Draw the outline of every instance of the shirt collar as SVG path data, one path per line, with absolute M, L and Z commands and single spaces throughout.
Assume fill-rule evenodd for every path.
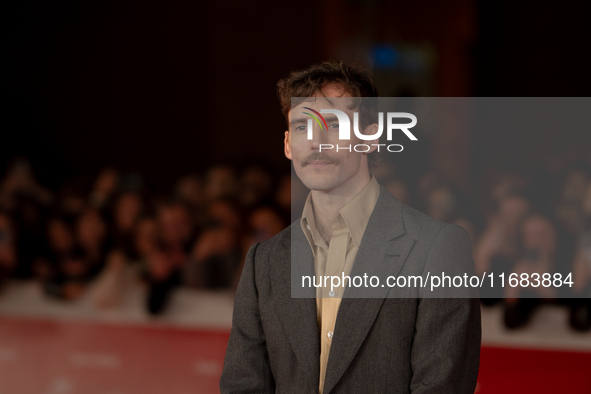
M 370 181 L 363 190 L 339 211 L 345 221 L 353 240 L 359 249 L 363 235 L 365 231 L 371 215 L 376 204 L 380 193 L 380 186 L 374 176 L 372 176 Z
M 325 241 L 322 238 L 316 228 L 311 193 L 309 193 L 306 200 L 303 211 L 301 221 L 301 226 L 304 233 L 311 247 L 313 255 L 315 256 L 315 251 L 314 244 L 322 247 L 327 248 Z
M 371 179 L 361 192 L 342 208 L 337 216 L 334 220 L 338 220 L 343 219 L 354 243 L 359 248 L 364 233 L 380 193 L 380 186 L 374 176 L 372 175 Z M 315 225 L 313 205 L 311 193 L 309 193 L 305 203 L 300 224 L 303 231 L 310 245 L 315 257 L 314 244 L 326 248 L 326 244 L 318 232 Z

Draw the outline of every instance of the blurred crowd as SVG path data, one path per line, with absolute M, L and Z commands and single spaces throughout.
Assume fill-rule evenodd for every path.
M 236 286 L 244 256 L 249 246 L 275 235 L 288 225 L 290 204 L 290 176 L 277 176 L 266 166 L 259 164 L 246 165 L 239 170 L 227 165 L 212 167 L 205 174 L 185 176 L 178 181 L 169 196 L 150 193 L 138 174 L 124 174 L 112 168 L 103 168 L 91 182 L 77 181 L 67 183 L 55 194 L 36 182 L 30 163 L 20 158 L 9 167 L 0 185 L 0 285 L 10 278 L 39 280 L 47 296 L 65 300 L 75 300 L 87 292 L 97 308 L 116 307 L 128 285 L 138 281 L 147 287 L 146 309 L 152 314 L 158 314 L 165 310 L 171 292 L 179 285 L 208 289 L 231 288 Z
M 484 307 L 502 304 L 504 325 L 511 330 L 527 324 L 537 307 L 542 304 L 557 304 L 569 309 L 569 325 L 575 330 L 584 331 L 591 329 L 591 168 L 587 162 L 566 149 L 563 153 L 550 156 L 543 163 L 520 171 L 513 169 L 500 170 L 491 166 L 480 180 L 474 183 L 480 193 L 468 193 L 440 179 L 435 172 L 427 172 L 417 179 L 414 190 L 400 178 L 391 175 L 396 169 L 382 166 L 375 173 L 389 191 L 399 199 L 436 219 L 463 226 L 472 238 L 475 272 L 481 278 L 484 273 L 487 279 L 480 289 L 481 301 Z M 501 286 L 500 275 L 504 275 L 504 287 Z M 515 277 L 511 285 L 508 279 Z M 491 273 L 494 280 L 491 285 Z
M 247 250 L 253 243 L 267 240 L 300 216 L 307 191 L 291 174 L 276 174 L 271 167 L 258 163 L 237 167 L 226 165 L 212 166 L 205 173 L 186 176 L 178 180 L 170 193 L 165 195 L 150 192 L 139 175 L 105 167 L 89 182 L 68 182 L 56 192 L 44 188 L 35 178 L 30 163 L 20 158 L 10 165 L 0 184 L 0 287 L 10 279 L 36 279 L 49 297 L 70 301 L 89 293 L 96 308 L 116 307 L 126 286 L 137 281 L 147 286 L 146 309 L 153 315 L 164 311 L 172 291 L 179 286 L 208 289 L 235 288 Z M 502 304 L 504 323 L 509 329 L 526 325 L 538 304 L 555 303 L 568 307 L 571 327 L 578 330 L 590 330 L 591 323 L 591 172 L 587 165 L 564 156 L 527 171 L 489 169 L 475 190 L 467 191 L 445 182 L 433 170 L 411 179 L 389 161 L 383 161 L 372 173 L 398 199 L 436 219 L 461 225 L 472 237 L 476 274 L 516 274 L 560 275 L 563 280 L 571 279 L 572 285 L 550 286 L 484 286 L 481 291 L 483 305 Z

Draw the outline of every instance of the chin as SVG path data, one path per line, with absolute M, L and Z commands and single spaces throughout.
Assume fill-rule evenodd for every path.
M 310 190 L 325 191 L 331 190 L 338 186 L 338 183 L 334 177 L 323 175 L 311 175 L 313 176 L 308 176 L 302 179 L 303 184 Z

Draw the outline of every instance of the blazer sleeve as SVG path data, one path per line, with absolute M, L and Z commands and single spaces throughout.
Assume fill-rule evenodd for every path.
M 454 298 L 443 298 L 421 297 L 418 302 L 414 337 L 411 351 L 412 377 L 410 390 L 414 394 L 436 393 L 441 394 L 473 394 L 476 386 L 479 367 L 481 336 L 481 326 L 480 305 L 477 291 L 467 290 L 463 292 L 454 292 Z M 444 273 L 448 275 L 473 276 L 474 267 L 471 242 L 468 234 L 460 225 L 446 225 L 436 237 L 430 249 L 425 267 L 425 272 L 429 271 L 431 275 Z
M 220 382 L 220 390 L 221 394 L 246 393 L 273 393 L 275 389 L 275 384 L 271 370 L 267 348 L 258 305 L 258 295 L 255 278 L 255 257 L 258 244 L 254 244 L 248 251 L 235 298 L 234 304 L 232 326 Z

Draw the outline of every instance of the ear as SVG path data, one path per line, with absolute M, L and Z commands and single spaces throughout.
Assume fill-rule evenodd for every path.
M 369 140 L 364 140 L 360 142 L 370 146 L 370 150 L 364 153 L 367 154 L 371 153 L 374 151 L 378 148 L 377 144 L 379 143 L 379 138 L 375 138 L 377 139 Z M 366 127 L 364 131 L 363 130 L 363 134 L 368 135 L 374 135 L 377 133 L 379 126 L 376 122 Z
M 284 153 L 286 157 L 290 160 L 292 160 L 291 151 L 291 140 L 289 131 L 285 131 L 284 136 L 285 134 L 284 141 Z

